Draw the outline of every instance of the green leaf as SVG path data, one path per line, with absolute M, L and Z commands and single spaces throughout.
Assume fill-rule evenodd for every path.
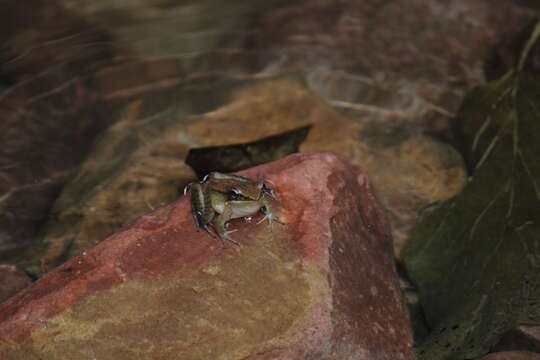
M 418 348 L 418 359 L 470 359 L 486 353 L 505 331 L 518 324 L 540 324 L 540 76 L 519 72 L 509 74 L 497 81 L 476 89 L 467 96 L 460 112 L 458 124 L 463 142 L 463 152 L 473 176 L 461 194 L 424 216 L 414 230 L 404 254 L 404 261 L 411 279 L 418 286 L 427 321 L 433 327 L 430 335 Z M 533 35 L 539 37 L 538 25 Z

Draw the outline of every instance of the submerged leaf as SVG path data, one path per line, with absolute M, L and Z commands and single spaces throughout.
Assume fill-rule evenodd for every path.
M 540 76 L 524 73 L 512 73 L 499 80 L 477 89 L 466 98 L 459 116 L 459 124 L 463 142 L 463 151 L 473 176 L 461 194 L 423 217 L 414 231 L 404 254 L 404 260 L 411 279 L 418 286 L 426 317 L 432 328 L 431 334 L 418 348 L 418 359 L 469 359 L 486 353 L 505 331 L 519 323 L 540 323 Z

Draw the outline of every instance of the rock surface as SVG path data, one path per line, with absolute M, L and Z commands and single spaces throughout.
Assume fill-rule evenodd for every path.
M 266 226 L 234 220 L 230 226 L 239 230 L 231 235 L 243 245 L 224 249 L 204 232 L 195 232 L 188 197 L 144 215 L 131 226 L 47 274 L 30 288 L 23 291 L 0 306 L 0 358 L 5 359 L 149 359 L 412 359 L 412 336 L 395 273 L 389 227 L 381 208 L 373 196 L 367 176 L 343 158 L 329 153 L 296 154 L 241 173 L 252 178 L 259 176 L 273 184 L 279 198 L 278 215 L 285 225 L 275 224 L 271 233 Z

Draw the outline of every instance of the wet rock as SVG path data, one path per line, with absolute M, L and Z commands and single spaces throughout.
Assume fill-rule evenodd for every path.
M 519 351 L 511 351 L 507 352 L 503 352 L 495 353 L 490 354 L 478 359 L 479 360 L 540 360 L 540 354 L 531 352 Z
M 366 175 L 342 157 L 327 153 L 297 154 L 244 172 L 244 177 L 262 177 L 272 183 L 279 198 L 277 213 L 285 225 L 275 224 L 271 232 L 267 226 L 253 222 L 232 221 L 230 227 L 239 230 L 231 235 L 243 245 L 224 249 L 218 241 L 202 231 L 196 233 L 187 196 L 141 217 L 130 227 L 50 272 L 32 286 L 0 305 L 0 354 L 5 360 L 26 359 L 36 357 L 43 359 L 107 359 L 162 358 L 203 359 L 413 359 L 411 334 L 394 267 L 390 230 L 382 209 L 375 199 Z
M 138 217 L 177 198 L 187 184 L 196 179 L 195 173 L 184 163 L 182 155 L 187 153 L 187 146 L 174 140 L 164 142 L 162 136 L 152 139 L 147 132 L 143 134 L 139 131 L 142 126 L 136 122 L 139 118 L 141 103 L 132 103 L 123 114 L 120 121 L 101 135 L 93 150 L 77 175 L 64 189 L 52 211 L 53 215 L 45 228 L 45 235 L 41 243 L 45 251 L 37 253 L 38 258 L 34 258 L 28 261 L 28 269 L 33 272 L 42 274 L 66 260 L 94 246 L 107 237 L 129 224 Z
M 175 85 L 179 83 L 183 80 L 185 75 L 180 71 L 180 65 L 177 59 L 171 57 L 165 58 L 135 61 L 108 67 L 96 73 L 93 78 L 93 84 L 96 89 L 105 99 L 112 99 L 132 96 L 143 93 L 155 91 Z
M 112 63 L 114 48 L 111 42 L 112 38 L 107 32 L 81 17 L 79 12 L 67 10 L 56 2 L 37 0 L 30 3 L 13 0 L 5 0 L 2 5 L 4 11 L 1 16 L 0 29 L 5 42 L 3 50 L 0 56 L 0 72 L 14 82 L 32 79 L 34 77 L 40 78 L 44 87 L 51 85 L 49 81 L 59 80 L 54 85 L 61 86 L 64 81 L 74 80 L 75 77 L 82 77 L 103 66 Z M 63 74 L 71 74 L 71 78 L 54 78 L 59 68 Z
M 0 259 L 13 259 L 13 255 L 26 250 L 34 241 L 39 228 L 46 222 L 50 210 L 62 187 L 75 172 L 80 162 L 88 149 L 92 139 L 103 124 L 103 104 L 79 81 L 72 81 L 58 89 L 36 94 L 34 98 L 27 98 L 20 91 L 33 91 L 32 82 L 39 80 L 35 79 L 19 87 L 5 92 L 0 100 L 0 116 L 4 119 L 0 133 L 0 141 L 2 145 L 0 152 Z M 63 79 L 70 75 L 62 74 Z
M 0 245 L 0 259 L 12 263 L 18 262 L 23 253 L 34 243 L 41 226 L 46 222 L 51 207 L 62 187 L 75 172 L 96 134 L 105 124 L 104 110 L 105 106 L 87 84 L 85 78 L 88 73 L 112 60 L 110 38 L 97 27 L 86 22 L 74 13 L 67 11 L 54 2 L 40 0 L 30 3 L 8 0 L 2 3 L 0 30 L 2 34 L 3 46 L 0 56 L 0 74 L 10 83 L 0 94 L 0 117 L 2 121 L 0 132 Z
M 328 101 L 351 115 L 364 120 L 369 119 L 390 125 L 396 122 L 451 138 L 450 131 L 451 122 L 465 92 L 484 81 L 481 69 L 486 54 L 504 34 L 518 31 L 525 24 L 538 16 L 538 4 L 526 8 L 521 1 L 506 2 L 495 8 L 489 0 L 470 1 L 460 0 L 450 2 L 442 0 L 398 0 L 390 2 L 374 0 L 358 2 L 349 0 L 337 1 L 318 0 L 293 4 L 289 7 L 263 12 L 252 23 L 252 29 L 245 42 L 253 57 L 254 68 L 303 69 L 310 87 Z
M 67 171 L 54 174 L 41 182 L 14 187 L 5 193 L 0 198 L 0 259 L 6 260 L 13 257 L 33 244 L 34 235 L 39 231 L 39 225 L 45 221 L 51 205 L 57 197 L 71 172 Z
M 0 303 L 9 298 L 28 286 L 32 283 L 31 279 L 22 271 L 15 266 L 11 265 L 4 264 L 0 266 Z

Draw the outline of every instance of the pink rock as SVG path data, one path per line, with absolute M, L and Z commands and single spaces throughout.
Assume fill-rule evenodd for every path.
M 70 358 L 85 359 L 269 359 L 414 359 L 408 316 L 401 295 L 394 266 L 389 226 L 381 208 L 373 196 L 366 175 L 342 157 L 329 153 L 303 153 L 242 172 L 243 176 L 266 179 L 273 186 L 280 201 L 275 210 L 285 225 L 275 224 L 272 230 L 255 222 L 232 221 L 230 227 L 239 230 L 231 235 L 243 245 L 223 249 L 218 241 L 202 231 L 195 231 L 188 198 L 184 197 L 139 219 L 130 227 L 50 272 L 32 286 L 0 305 L 0 359 L 27 359 L 31 355 L 44 359 Z

